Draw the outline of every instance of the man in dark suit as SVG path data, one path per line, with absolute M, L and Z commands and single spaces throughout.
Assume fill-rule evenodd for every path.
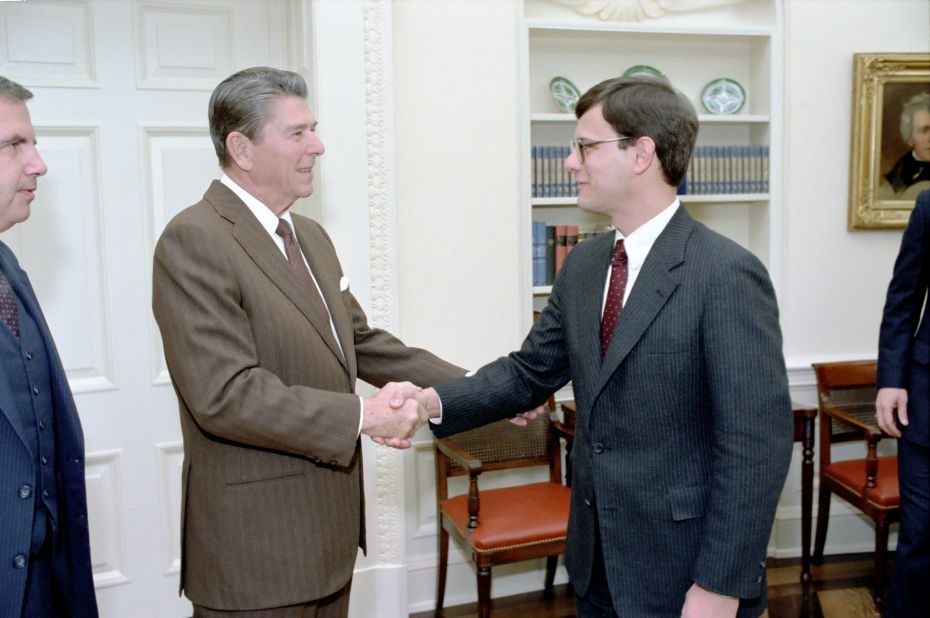
M 901 516 L 893 575 L 884 614 L 888 618 L 924 618 L 930 614 L 930 595 L 926 589 L 930 580 L 930 320 L 921 317 L 925 311 L 930 281 L 930 190 L 919 194 L 904 235 L 889 287 L 880 331 L 877 382 L 876 417 L 882 430 L 898 439 L 898 458 Z
M 432 428 L 441 437 L 529 409 L 568 382 L 572 381 L 578 417 L 572 457 L 572 501 L 565 563 L 577 596 L 578 616 L 759 616 L 766 603 L 765 562 L 773 517 L 792 451 L 791 412 L 776 300 L 765 268 L 752 254 L 692 219 L 675 196 L 694 146 L 698 125 L 693 105 L 664 79 L 635 76 L 608 80 L 590 89 L 578 103 L 574 147 L 565 164 L 577 180 L 579 208 L 609 216 L 616 231 L 579 244 L 567 257 L 545 308 L 519 350 L 482 368 L 474 376 L 445 383 L 419 393 L 422 404 L 442 421 Z
M 9 247 L 0 243 L 0 441 L 0 617 L 94 617 L 97 613 L 90 559 L 84 469 L 84 448 L 82 428 L 62 364 L 29 279 Z M 27 219 L 37 186 L 37 178 L 48 171 L 36 148 L 35 133 L 25 102 L 33 96 L 26 88 L 0 76 L 0 233 Z
M 307 85 L 297 73 L 260 67 L 236 72 L 217 86 L 208 105 L 211 135 L 224 175 L 210 185 L 201 201 L 183 211 L 168 224 L 155 248 L 153 305 L 179 407 L 184 442 L 181 588 L 193 603 L 195 617 L 225 615 L 342 617 L 347 615 L 350 585 L 358 546 L 365 547 L 360 433 L 393 440 L 403 446 L 420 424 L 423 411 L 411 400 L 400 410 L 390 409 L 388 390 L 364 399 L 354 394 L 357 377 L 379 387 L 397 377 L 427 384 L 463 375 L 465 371 L 369 325 L 349 286 L 329 237 L 316 221 L 288 212 L 295 200 L 311 194 L 314 164 L 325 149 L 315 133 L 316 122 L 307 105 Z

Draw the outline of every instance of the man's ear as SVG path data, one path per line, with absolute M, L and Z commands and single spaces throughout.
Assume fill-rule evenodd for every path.
M 653 139 L 647 135 L 639 138 L 632 147 L 635 153 L 634 168 L 634 173 L 641 174 L 648 170 L 657 159 L 656 150 L 656 145 Z
M 252 143 L 250 139 L 242 133 L 237 131 L 233 131 L 228 134 L 226 138 L 226 147 L 230 157 L 235 165 L 244 171 L 250 171 L 252 168 Z

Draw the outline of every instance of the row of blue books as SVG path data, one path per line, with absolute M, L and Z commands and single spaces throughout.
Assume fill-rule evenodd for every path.
M 577 192 L 574 180 L 570 172 L 565 169 L 564 163 L 570 152 L 570 146 L 533 146 L 531 151 L 532 167 L 532 197 L 574 197 Z
M 765 145 L 729 145 L 725 146 L 699 146 L 694 151 L 687 174 L 679 188 L 679 194 L 703 195 L 720 194 L 768 193 L 769 189 L 769 147 Z M 577 191 L 573 176 L 565 169 L 564 162 L 570 153 L 570 146 L 533 146 L 531 155 L 532 163 L 532 198 L 559 197 L 574 197 Z
M 767 193 L 769 189 L 769 147 L 765 145 L 750 146 L 746 145 L 733 145 L 731 146 L 701 146 L 696 148 L 691 160 L 688 172 L 678 192 L 682 194 L 702 195 L 715 194 Z

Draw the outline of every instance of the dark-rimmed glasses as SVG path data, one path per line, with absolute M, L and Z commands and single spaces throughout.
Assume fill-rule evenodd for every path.
M 572 151 L 578 153 L 581 164 L 585 163 L 585 153 L 587 149 L 598 144 L 627 140 L 632 138 L 628 136 L 618 136 L 620 137 L 589 141 L 575 138 L 570 141 L 570 147 Z

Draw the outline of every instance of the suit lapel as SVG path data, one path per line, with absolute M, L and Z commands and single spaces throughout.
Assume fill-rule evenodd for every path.
M 677 211 L 652 247 L 635 282 L 627 302 L 623 309 L 608 351 L 601 365 L 594 394 L 600 393 L 614 373 L 643 335 L 678 286 L 679 277 L 675 270 L 684 260 L 684 250 L 693 227 L 693 221 L 682 206 Z
M 575 372 L 580 372 L 584 384 L 596 384 L 601 369 L 600 348 L 600 334 L 601 312 L 604 287 L 612 256 L 615 235 L 611 233 L 588 242 L 597 243 L 592 246 L 589 265 L 581 269 L 581 274 L 578 278 L 579 328 L 578 336 L 581 348 L 595 350 L 594 354 L 581 355 L 584 362 L 580 368 L 575 368 Z
M 338 275 L 341 271 L 339 264 L 330 257 L 328 252 L 321 250 L 320 242 L 310 242 L 310 232 L 304 230 L 304 226 L 295 217 L 295 234 L 325 300 L 343 351 L 343 361 L 351 376 L 355 377 L 357 369 L 355 364 L 354 345 L 354 332 L 351 321 L 351 317 L 346 310 L 342 298 L 342 293 L 338 286 Z
M 233 237 L 261 270 L 305 316 L 329 348 L 345 366 L 345 361 L 334 338 L 328 318 L 320 305 L 293 273 L 287 260 L 258 221 L 236 195 L 219 181 L 214 181 L 204 196 L 214 207 L 219 215 L 233 223 Z
M 12 397 L 12 390 L 7 377 L 5 373 L 0 373 L 0 412 L 7 419 L 26 448 L 31 451 L 26 436 L 25 428 L 20 414 L 16 412 L 15 403 Z M 31 295 L 31 288 L 21 284 L 18 270 L 15 265 L 7 261 L 0 251 L 0 269 L 6 277 L 15 293 L 20 297 L 20 302 L 26 305 L 26 297 Z M 2 249 L 8 251 L 8 248 L 0 243 Z M 6 329 L 5 325 L 0 325 L 0 328 Z M 36 320 L 37 324 L 41 325 L 40 321 Z M 26 289 L 30 291 L 25 293 Z

